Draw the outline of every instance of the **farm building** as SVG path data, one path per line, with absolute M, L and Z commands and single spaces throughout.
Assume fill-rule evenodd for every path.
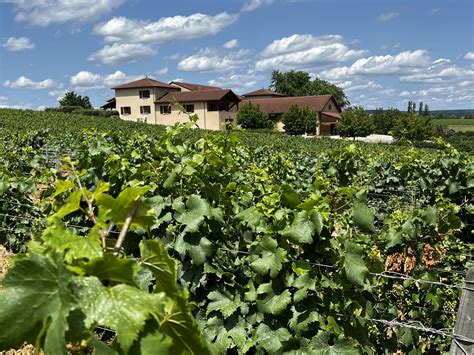
M 331 95 L 304 96 L 294 97 L 286 97 L 283 95 L 266 89 L 256 91 L 242 95 L 245 98 L 241 101 L 241 105 L 249 102 L 260 107 L 260 110 L 269 114 L 278 116 L 288 111 L 291 106 L 308 107 L 315 111 L 317 115 L 316 119 L 318 122 L 316 135 L 323 135 L 334 134 L 336 124 L 341 117 L 342 110 Z M 281 122 L 279 122 L 278 129 L 283 130 Z
M 215 130 L 224 130 L 226 122 L 236 123 L 236 118 L 239 106 L 248 102 L 259 106 L 262 111 L 274 116 L 278 116 L 288 111 L 291 106 L 309 107 L 317 113 L 315 118 L 318 122 L 316 134 L 334 134 L 336 124 L 340 117 L 341 110 L 331 95 L 288 97 L 268 89 L 261 89 L 239 96 L 231 90 L 213 86 L 180 82 L 165 83 L 146 77 L 139 80 L 123 84 L 112 88 L 115 92 L 115 97 L 108 100 L 101 108 L 106 109 L 118 109 L 121 119 L 166 125 L 172 125 L 178 122 L 188 122 L 187 114 L 180 113 L 180 108 L 176 103 L 180 104 L 184 109 L 186 113 L 196 113 L 199 118 L 198 124 L 200 128 Z M 278 122 L 278 129 L 283 130 L 282 124 Z

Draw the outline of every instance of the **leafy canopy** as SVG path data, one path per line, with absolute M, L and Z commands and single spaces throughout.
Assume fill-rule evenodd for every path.
M 82 96 L 77 94 L 73 91 L 68 91 L 64 96 L 64 97 L 59 100 L 59 103 L 60 107 L 70 107 L 74 106 L 83 108 L 84 109 L 93 109 L 92 105 L 88 96 Z
M 310 108 L 306 107 L 300 107 L 296 105 L 292 105 L 287 112 L 282 115 L 282 121 L 284 124 L 284 128 L 286 133 L 292 135 L 301 135 L 307 133 L 312 134 L 316 134 L 316 127 L 317 113 Z
M 277 70 L 273 70 L 270 88 L 277 92 L 278 92 L 287 96 L 300 96 L 323 95 L 332 95 L 339 106 L 342 108 L 350 104 L 342 88 L 339 87 L 327 81 L 317 78 L 312 81 L 309 73 L 302 71 L 296 71 L 292 70 L 287 72 L 281 72 Z
M 246 129 L 250 129 L 273 128 L 273 122 L 269 118 L 268 114 L 261 111 L 259 105 L 255 105 L 249 102 L 240 107 L 237 116 L 237 123 L 242 127 Z
M 344 111 L 341 116 L 342 116 L 341 121 L 337 123 L 337 128 L 340 135 L 346 137 L 364 137 L 369 135 L 373 133 L 375 129 L 373 119 L 360 105 L 355 107 L 351 107 Z

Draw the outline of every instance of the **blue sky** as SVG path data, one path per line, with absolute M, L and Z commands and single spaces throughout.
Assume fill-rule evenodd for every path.
M 57 105 L 57 101 L 68 89 L 89 96 L 94 106 L 99 106 L 113 95 L 112 86 L 148 75 L 162 81 L 177 80 L 228 87 L 240 94 L 270 85 L 271 70 L 303 70 L 341 86 L 352 103 L 368 108 L 395 107 L 405 109 L 408 100 L 422 101 L 435 109 L 474 108 L 474 4 L 472 0 L 359 0 L 215 0 L 175 1 L 161 0 L 0 0 L 0 107 L 40 108 Z

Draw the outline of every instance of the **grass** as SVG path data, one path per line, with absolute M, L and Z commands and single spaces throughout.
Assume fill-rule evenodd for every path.
M 474 126 L 474 119 L 457 119 L 453 118 L 451 119 L 433 119 L 433 123 L 436 127 L 436 125 L 441 125 L 446 127 L 449 126 Z

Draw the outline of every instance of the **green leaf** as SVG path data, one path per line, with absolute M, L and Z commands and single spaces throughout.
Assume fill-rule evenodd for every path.
M 240 296 L 237 292 L 235 299 L 227 292 L 224 294 L 219 291 L 213 291 L 208 294 L 208 298 L 211 302 L 207 306 L 206 316 L 213 311 L 220 311 L 224 317 L 228 317 L 234 313 L 237 309 L 240 303 Z
M 312 236 L 315 231 L 315 227 L 309 219 L 306 211 L 301 211 L 296 214 L 294 219 L 291 225 L 287 227 L 282 231 L 282 235 L 286 237 L 291 241 L 296 244 L 310 243 L 314 242 Z
M 66 216 L 80 209 L 80 204 L 82 196 L 82 192 L 80 191 L 74 191 L 69 197 L 67 201 L 67 202 L 52 216 L 61 219 Z
M 100 195 L 97 201 L 99 208 L 99 219 L 104 222 L 109 220 L 119 227 L 123 225 L 131 209 L 133 201 L 140 196 L 143 196 L 150 188 L 146 186 L 129 187 L 122 191 L 117 198 L 104 194 Z M 140 227 L 144 228 L 152 225 L 155 215 L 154 209 L 145 199 L 141 198 L 138 203 L 138 206 L 134 214 L 131 227 Z
M 375 233 L 374 218 L 374 212 L 367 206 L 365 202 L 363 202 L 356 200 L 354 203 L 354 207 L 353 211 L 354 221 L 357 227 L 359 227 L 363 232 L 371 234 Z
M 77 278 L 76 283 L 78 287 L 78 295 L 81 303 L 81 307 L 86 316 L 85 322 L 87 327 L 91 328 L 98 325 L 106 326 L 116 331 L 119 344 L 123 351 L 127 352 L 144 327 L 146 321 L 152 313 L 156 312 L 160 309 L 159 305 L 165 302 L 164 294 L 150 294 L 135 287 L 123 284 L 108 288 L 103 286 L 99 279 L 95 277 L 86 277 L 84 278 Z
M 68 191 L 73 188 L 74 184 L 72 180 L 56 180 L 56 190 L 52 196 L 53 198 L 57 196 L 66 191 Z
M 5 292 L 0 293 L 0 342 L 2 349 L 16 348 L 21 346 L 24 341 L 42 347 L 46 354 L 66 354 L 66 346 L 65 333 L 68 329 L 67 318 L 70 312 L 77 307 L 76 299 L 69 287 L 72 280 L 72 275 L 61 261 L 53 259 L 47 256 L 33 255 L 17 260 L 4 279 Z
M 318 355 L 345 355 L 360 354 L 360 351 L 356 350 L 357 345 L 356 341 L 351 339 L 335 340 L 331 346 L 329 343 L 330 337 L 329 333 L 324 332 L 320 332 L 318 335 L 311 339 L 310 344 L 311 354 Z
M 156 354 L 165 355 L 172 354 L 171 350 L 173 345 L 173 341 L 171 337 L 168 336 L 157 331 L 155 331 L 140 337 L 138 343 L 137 341 L 130 350 L 130 354 Z
M 208 202 L 201 197 L 197 195 L 191 195 L 186 202 L 187 211 L 181 212 L 176 213 L 174 217 L 176 221 L 186 226 L 183 233 L 190 232 L 196 232 L 203 221 L 204 221 L 205 217 L 209 217 L 210 213 L 210 206 Z
M 273 294 L 269 294 L 265 299 L 257 301 L 257 305 L 260 311 L 264 313 L 269 313 L 275 315 L 281 314 L 282 312 L 286 310 L 288 306 L 291 302 L 291 296 L 290 291 L 287 289 L 282 292 L 282 293 L 277 295 Z
M 97 258 L 84 265 L 84 268 L 89 275 L 98 277 L 101 280 L 106 280 L 128 284 L 136 286 L 136 279 L 138 272 L 139 266 L 136 260 L 132 259 L 120 259 L 111 254 L 106 254 L 101 258 Z
M 421 215 L 421 216 L 423 219 L 427 224 L 432 226 L 437 224 L 439 219 L 437 209 L 433 207 L 427 207 L 423 212 Z
M 290 332 L 285 328 L 279 328 L 276 330 L 272 330 L 270 327 L 263 323 L 261 323 L 257 329 L 258 342 L 264 349 L 270 353 L 276 353 L 282 351 L 283 343 L 287 341 L 291 338 Z
M 42 239 L 44 241 L 44 245 L 51 247 L 56 252 L 61 253 L 65 252 L 64 260 L 68 263 L 72 263 L 73 260 L 84 259 L 91 259 L 99 257 L 102 255 L 101 243 L 98 236 L 89 235 L 84 237 L 79 236 L 67 229 L 63 223 L 56 218 L 54 218 L 51 225 L 43 232 Z
M 144 240 L 140 243 L 141 263 L 152 272 L 156 279 L 156 284 L 153 292 L 164 292 L 171 297 L 174 295 L 178 294 L 177 279 L 177 261 L 171 258 L 162 242 L 158 240 Z
M 314 229 L 317 235 L 320 235 L 324 226 L 324 218 L 322 214 L 317 211 L 312 211 L 309 213 L 310 219 L 313 224 Z
M 402 243 L 402 232 L 398 230 L 391 228 L 386 232 L 385 236 L 388 242 L 387 245 L 388 248 L 398 245 Z
M 281 201 L 283 205 L 291 208 L 295 208 L 300 202 L 300 197 L 298 193 L 289 185 L 286 184 L 282 186 L 282 190 Z
M 344 253 L 345 261 L 345 272 L 347 279 L 358 286 L 363 286 L 364 282 L 368 270 L 366 266 L 362 257 L 363 253 L 362 248 L 358 245 L 351 241 L 347 240 L 344 245 L 345 249 Z

